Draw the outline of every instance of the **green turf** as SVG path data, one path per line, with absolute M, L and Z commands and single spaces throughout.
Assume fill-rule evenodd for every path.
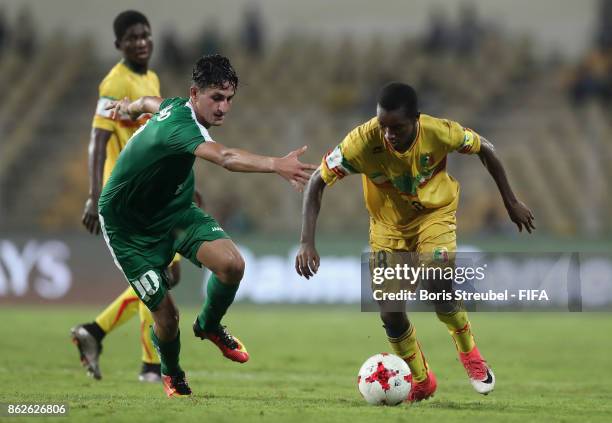
M 183 361 L 194 395 L 187 399 L 166 399 L 160 385 L 141 384 L 136 380 L 140 358 L 136 322 L 131 322 L 110 335 L 105 341 L 101 365 L 104 379 L 98 382 L 86 377 L 78 362 L 76 350 L 67 337 L 71 325 L 91 318 L 95 310 L 68 308 L 0 308 L 0 402 L 64 402 L 70 405 L 69 420 L 90 422 L 93 417 L 108 421 L 210 422 L 325 421 L 352 422 L 410 422 L 529 421 L 610 421 L 612 417 L 612 321 L 609 314 L 473 314 L 472 321 L 481 350 L 493 366 L 498 380 L 496 391 L 485 398 L 472 391 L 446 331 L 432 314 L 415 314 L 413 318 L 424 350 L 438 379 L 439 388 L 434 399 L 413 406 L 375 407 L 365 404 L 356 390 L 356 371 L 368 356 L 388 349 L 376 314 L 358 312 L 356 308 L 308 307 L 269 307 L 245 305 L 235 306 L 225 323 L 245 342 L 252 356 L 250 363 L 241 365 L 224 360 L 212 345 L 190 336 L 190 325 L 196 310 L 184 310 L 182 314 Z M 15 417 L 4 421 L 21 421 Z

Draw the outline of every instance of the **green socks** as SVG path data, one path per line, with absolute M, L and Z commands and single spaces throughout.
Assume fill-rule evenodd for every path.
M 216 330 L 219 326 L 222 318 L 231 304 L 233 303 L 239 285 L 230 285 L 222 283 L 213 273 L 207 282 L 207 296 L 203 307 L 197 319 L 200 328 L 207 332 Z
M 209 279 L 207 286 L 207 296 L 202 310 L 198 317 L 198 323 L 201 328 L 206 331 L 215 331 L 219 326 L 222 318 L 229 307 L 233 302 L 239 285 L 227 285 L 218 280 L 214 273 Z M 162 374 L 167 375 L 178 375 L 182 370 L 179 364 L 180 342 L 180 330 L 174 340 L 167 342 L 160 341 L 151 326 L 150 335 L 153 343 L 160 357 Z
M 179 364 L 180 342 L 180 330 L 177 334 L 177 336 L 174 340 L 167 342 L 160 341 L 153 330 L 153 326 L 150 327 L 150 335 L 153 343 L 160 357 L 161 365 L 161 373 L 164 375 L 176 375 L 182 371 L 182 370 Z

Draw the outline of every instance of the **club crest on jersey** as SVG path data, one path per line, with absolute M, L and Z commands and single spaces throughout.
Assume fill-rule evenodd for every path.
M 432 167 L 434 163 L 434 161 L 432 155 L 428 153 L 420 155 L 420 166 L 422 169 L 426 169 Z

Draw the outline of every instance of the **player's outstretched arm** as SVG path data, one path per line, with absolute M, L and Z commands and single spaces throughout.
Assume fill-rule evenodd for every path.
M 323 192 L 326 185 L 321 176 L 319 167 L 312 175 L 306 187 L 304 195 L 302 214 L 302 227 L 300 244 L 300 248 L 296 256 L 295 267 L 298 274 L 308 279 L 316 273 L 320 264 L 320 258 L 315 247 L 315 239 L 316 225 L 321 205 Z
M 108 110 L 113 110 L 111 116 L 112 119 L 116 119 L 122 114 L 127 114 L 131 119 L 136 120 L 142 113 L 157 113 L 163 100 L 161 97 L 151 96 L 143 96 L 132 102 L 126 97 L 122 100 L 110 102 L 106 108 Z
M 98 201 L 102 190 L 103 182 L 104 167 L 106 158 L 106 146 L 113 132 L 98 128 L 92 129 L 88 151 L 89 185 L 89 195 L 85 205 L 82 220 L 83 224 L 90 233 L 97 235 L 100 233 L 100 227 L 98 213 Z
M 291 183 L 294 188 L 301 192 L 304 186 L 308 181 L 310 176 L 309 171 L 316 169 L 315 165 L 303 163 L 299 161 L 298 157 L 306 151 L 306 146 L 291 152 L 283 157 L 274 157 L 258 155 L 244 150 L 233 148 L 229 148 L 221 144 L 213 142 L 206 142 L 199 145 L 194 152 L 196 156 L 221 166 L 228 170 L 235 172 L 275 173 Z
M 512 190 L 508 181 L 503 165 L 495 153 L 494 145 L 483 137 L 481 137 L 481 146 L 479 154 L 480 159 L 495 181 L 497 185 L 510 218 L 517 226 L 521 233 L 523 226 L 530 234 L 535 228 L 534 222 L 535 218 L 532 212 L 524 203 L 517 199 Z

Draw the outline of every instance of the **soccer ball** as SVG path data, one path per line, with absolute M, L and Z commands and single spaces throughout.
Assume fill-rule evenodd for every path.
M 405 361 L 397 356 L 386 353 L 381 353 L 373 356 L 366 360 L 359 371 L 358 378 L 358 388 L 363 397 L 369 404 L 376 405 L 397 405 L 406 400 L 411 387 L 408 377 L 411 374 L 409 368 Z

